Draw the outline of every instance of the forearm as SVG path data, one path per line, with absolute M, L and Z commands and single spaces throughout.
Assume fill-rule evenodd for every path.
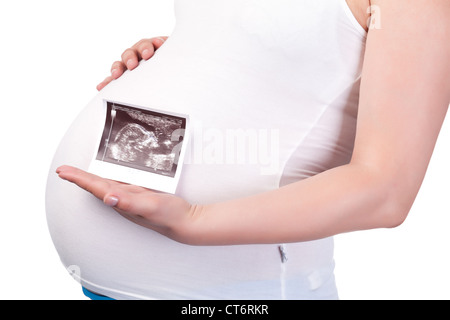
M 346 165 L 322 173 L 310 178 L 281 188 L 273 191 L 245 198 L 203 206 L 196 206 L 192 213 L 191 225 L 182 238 L 183 242 L 199 245 L 218 245 L 264 243 L 280 243 L 306 241 L 322 238 L 345 232 L 382 227 L 389 227 L 397 225 L 401 214 L 396 206 L 395 196 L 386 185 L 386 179 L 381 179 L 374 173 L 363 166 L 353 165 Z
M 312 240 L 350 231 L 400 225 L 406 217 L 423 180 L 437 137 L 448 107 L 450 92 L 448 87 L 450 46 L 447 40 L 450 23 L 446 16 L 450 9 L 449 2 L 444 0 L 435 1 L 430 5 L 424 1 L 401 1 L 373 0 L 372 2 L 383 10 L 383 27 L 378 30 L 371 30 L 367 39 L 361 83 L 355 146 L 351 163 L 268 193 L 218 204 L 199 206 L 194 210 L 192 226 L 188 228 L 184 238 L 188 243 L 197 244 L 280 243 Z M 411 19 L 418 19 L 415 24 L 411 24 Z M 434 43 L 427 47 L 423 43 Z

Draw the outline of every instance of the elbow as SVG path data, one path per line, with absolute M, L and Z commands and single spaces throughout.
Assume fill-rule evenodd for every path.
M 395 206 L 394 204 L 394 208 L 389 211 L 386 212 L 385 215 L 383 223 L 383 227 L 386 228 L 396 228 L 402 225 L 406 219 L 409 213 L 410 209 L 403 205 L 399 205 Z
M 378 215 L 380 224 L 382 228 L 395 228 L 401 226 L 405 221 L 410 211 L 414 201 L 415 195 L 413 198 L 410 193 L 403 190 L 402 192 L 397 192 L 391 188 L 387 188 L 385 192 L 387 192 L 386 201 L 382 204 Z
M 368 220 L 368 229 L 385 228 L 391 229 L 401 226 L 405 221 L 409 213 L 414 202 L 420 186 L 417 179 L 413 180 L 398 174 L 386 174 L 385 169 L 382 173 L 378 167 L 363 165 L 358 168 L 363 170 L 361 174 L 363 187 L 361 188 L 366 209 Z

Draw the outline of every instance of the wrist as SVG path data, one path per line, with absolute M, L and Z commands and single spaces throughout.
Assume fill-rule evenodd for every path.
M 181 243 L 189 245 L 205 245 L 204 228 L 202 225 L 203 217 L 205 209 L 205 205 L 189 204 L 183 214 L 167 228 L 167 236 L 172 239 Z

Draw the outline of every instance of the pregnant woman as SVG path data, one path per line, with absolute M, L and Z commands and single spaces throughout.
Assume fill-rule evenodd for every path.
M 396 227 L 404 221 L 420 187 L 450 101 L 450 45 L 448 41 L 450 26 L 450 3 L 446 0 L 357 0 L 227 0 L 175 0 L 176 27 L 168 39 L 153 40 L 158 49 L 153 57 L 136 67 L 139 58 L 148 59 L 154 49 L 144 40 L 123 54 L 123 62 L 114 64 L 112 77 L 99 85 L 100 92 L 87 106 L 68 131 L 57 150 L 48 180 L 47 213 L 50 232 L 63 264 L 74 271 L 85 289 L 115 299 L 336 299 L 338 295 L 334 280 L 333 235 L 358 230 Z M 189 115 L 190 136 L 179 182 L 174 195 L 105 179 L 86 172 L 99 147 L 96 137 L 105 124 L 103 99 L 152 108 L 163 112 Z M 127 67 L 134 70 L 118 78 Z

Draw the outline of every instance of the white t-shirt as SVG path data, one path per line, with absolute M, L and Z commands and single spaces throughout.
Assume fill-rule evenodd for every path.
M 184 245 L 130 222 L 83 190 L 58 178 L 54 172 L 57 166 L 67 164 L 86 169 L 97 150 L 96 134 L 104 124 L 103 98 L 190 116 L 192 129 L 184 164 L 176 194 L 190 202 L 203 204 L 246 196 L 270 190 L 349 162 L 353 147 L 359 91 L 359 83 L 365 45 L 366 33 L 353 16 L 345 0 L 175 0 L 176 22 L 175 31 L 151 59 L 107 86 L 91 101 L 69 129 L 56 152 L 49 176 L 46 199 L 48 224 L 53 241 L 64 265 L 77 273 L 83 286 L 94 292 L 118 299 L 326 299 L 338 298 L 334 280 L 333 240 L 329 238 L 316 241 L 284 245 L 286 261 L 281 258 L 280 245 L 197 246 Z

